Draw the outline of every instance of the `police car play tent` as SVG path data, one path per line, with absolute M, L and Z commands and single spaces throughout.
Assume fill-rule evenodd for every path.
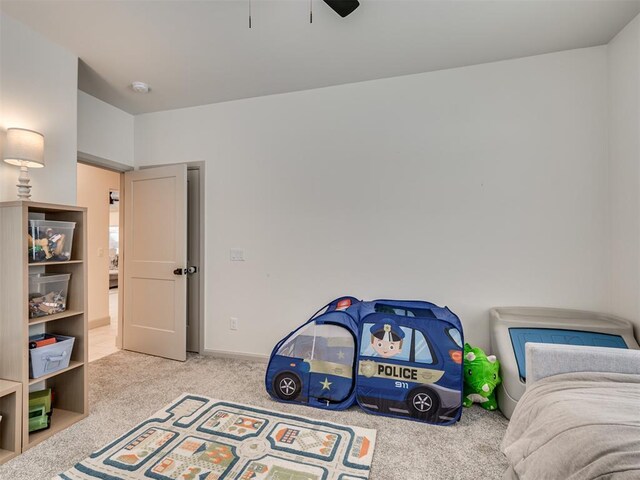
M 361 301 L 353 297 L 341 297 L 319 310 L 310 320 L 281 340 L 273 349 L 266 374 L 266 388 L 270 395 L 280 401 L 300 403 L 327 409 L 345 409 L 357 403 L 367 412 L 390 416 L 403 417 L 436 424 L 451 424 L 460 418 L 462 406 L 463 376 L 463 330 L 459 318 L 450 310 L 428 302 L 387 300 Z

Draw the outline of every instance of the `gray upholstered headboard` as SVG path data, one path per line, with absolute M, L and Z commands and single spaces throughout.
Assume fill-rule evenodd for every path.
M 640 374 L 640 350 L 598 347 L 531 343 L 526 343 L 527 385 L 543 378 L 564 373 L 577 372 L 598 372 L 631 373 Z

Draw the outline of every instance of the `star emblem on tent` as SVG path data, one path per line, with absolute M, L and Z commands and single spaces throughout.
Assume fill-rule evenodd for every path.
M 337 355 L 338 357 L 338 359 L 344 359 L 345 355 L 343 351 L 339 351 Z
M 334 382 L 329 382 L 327 377 L 324 378 L 326 379 L 322 382 L 318 382 L 323 386 L 322 390 L 330 390 L 330 385 Z

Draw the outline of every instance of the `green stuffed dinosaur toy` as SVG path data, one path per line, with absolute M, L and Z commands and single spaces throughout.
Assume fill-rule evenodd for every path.
M 501 381 L 499 374 L 500 365 L 497 359 L 494 355 L 487 356 L 483 350 L 479 348 L 473 348 L 468 344 L 465 343 L 464 350 L 464 391 L 463 406 L 470 407 L 474 402 L 479 403 L 482 408 L 489 410 L 495 410 L 497 406 L 494 390 Z

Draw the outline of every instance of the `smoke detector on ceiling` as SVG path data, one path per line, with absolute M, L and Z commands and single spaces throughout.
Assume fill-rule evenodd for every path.
M 131 87 L 134 92 L 139 93 L 149 93 L 150 89 L 149 85 L 143 82 L 137 81 L 135 81 L 131 83 Z

